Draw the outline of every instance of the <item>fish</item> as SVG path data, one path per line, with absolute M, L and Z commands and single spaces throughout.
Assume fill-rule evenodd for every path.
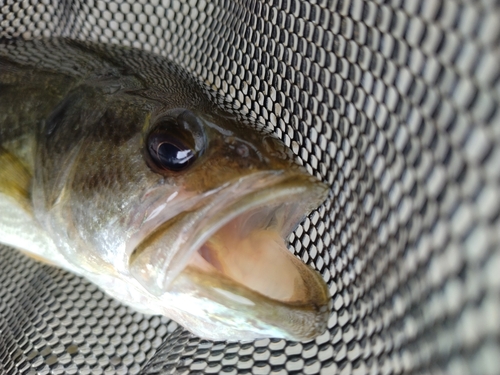
M 287 240 L 303 219 L 326 200 L 329 188 L 296 162 L 290 149 L 274 136 L 221 105 L 214 88 L 196 79 L 187 71 L 168 59 L 153 53 L 127 47 L 57 38 L 26 41 L 21 39 L 0 41 L 0 242 L 39 260 L 82 276 L 119 301 L 143 313 L 165 315 L 203 339 L 238 341 L 269 337 L 293 340 L 311 340 L 325 332 L 331 308 L 329 290 L 321 275 L 289 251 Z

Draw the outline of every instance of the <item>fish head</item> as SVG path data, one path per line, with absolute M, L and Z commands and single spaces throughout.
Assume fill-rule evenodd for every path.
M 100 82 L 77 86 L 60 104 L 47 119 L 39 136 L 33 191 L 35 214 L 48 230 L 68 262 L 80 267 L 79 273 L 92 279 L 92 275 L 108 275 L 101 288 L 131 305 L 143 305 L 144 309 L 171 317 L 197 335 L 211 339 L 237 340 L 272 337 L 300 340 L 312 339 L 325 331 L 330 299 L 326 285 L 321 276 L 288 251 L 286 239 L 305 217 L 325 199 L 328 189 L 293 161 L 289 150 L 278 140 L 241 124 L 236 118 L 214 106 L 191 84 L 180 85 L 175 98 L 165 101 L 139 90 L 111 90 Z M 124 293 L 120 285 L 127 285 L 134 293 Z

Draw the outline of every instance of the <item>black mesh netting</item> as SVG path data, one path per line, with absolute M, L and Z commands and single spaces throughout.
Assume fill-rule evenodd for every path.
M 328 283 L 334 306 L 327 332 L 312 342 L 302 343 L 263 339 L 252 343 L 214 343 L 198 339 L 166 319 L 141 315 L 116 303 L 82 278 L 38 263 L 10 249 L 0 248 L 0 374 L 185 374 L 189 373 L 318 374 L 400 374 L 405 373 L 500 374 L 500 111 L 500 2 L 493 0 L 431 0 L 233 1 L 152 1 L 0 0 L 0 38 L 60 36 L 126 45 L 149 50 L 172 59 L 208 85 L 238 113 L 258 120 L 285 142 L 312 173 L 331 185 L 332 198 L 314 213 L 292 234 L 291 247 L 302 260 L 317 269 Z

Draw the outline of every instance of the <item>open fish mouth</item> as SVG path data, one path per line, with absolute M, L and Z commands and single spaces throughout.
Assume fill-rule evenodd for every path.
M 195 334 L 214 339 L 228 335 L 220 329 L 221 321 L 228 331 L 237 331 L 236 339 L 249 339 L 266 336 L 302 340 L 314 338 L 325 330 L 328 316 L 330 299 L 326 285 L 320 275 L 297 258 L 287 249 L 286 239 L 291 232 L 310 211 L 324 200 L 327 189 L 311 177 L 291 172 L 274 171 L 257 173 L 243 178 L 225 187 L 199 205 L 164 222 L 144 239 L 136 248 L 130 260 L 131 273 L 148 291 L 165 302 L 179 307 L 173 318 L 190 329 L 190 322 L 205 320 L 204 324 L 196 326 Z M 167 245 L 175 250 L 169 258 L 165 257 Z

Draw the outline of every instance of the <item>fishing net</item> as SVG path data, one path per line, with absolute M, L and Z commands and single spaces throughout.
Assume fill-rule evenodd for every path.
M 217 92 L 232 109 L 265 125 L 288 145 L 310 172 L 332 186 L 328 201 L 308 217 L 290 238 L 291 250 L 320 273 L 329 286 L 333 304 L 327 332 L 313 341 L 300 343 L 269 339 L 245 343 L 208 342 L 195 337 L 166 318 L 139 314 L 109 298 L 86 280 L 32 260 L 11 249 L 0 248 L 0 374 L 287 374 L 421 374 L 498 374 L 500 370 L 500 111 L 500 1 L 490 0 L 398 0 L 386 1 L 350 0 L 198 1 L 154 0 L 148 1 L 0 0 L 0 38 L 32 38 L 58 36 L 131 46 L 160 54 L 178 63 Z

